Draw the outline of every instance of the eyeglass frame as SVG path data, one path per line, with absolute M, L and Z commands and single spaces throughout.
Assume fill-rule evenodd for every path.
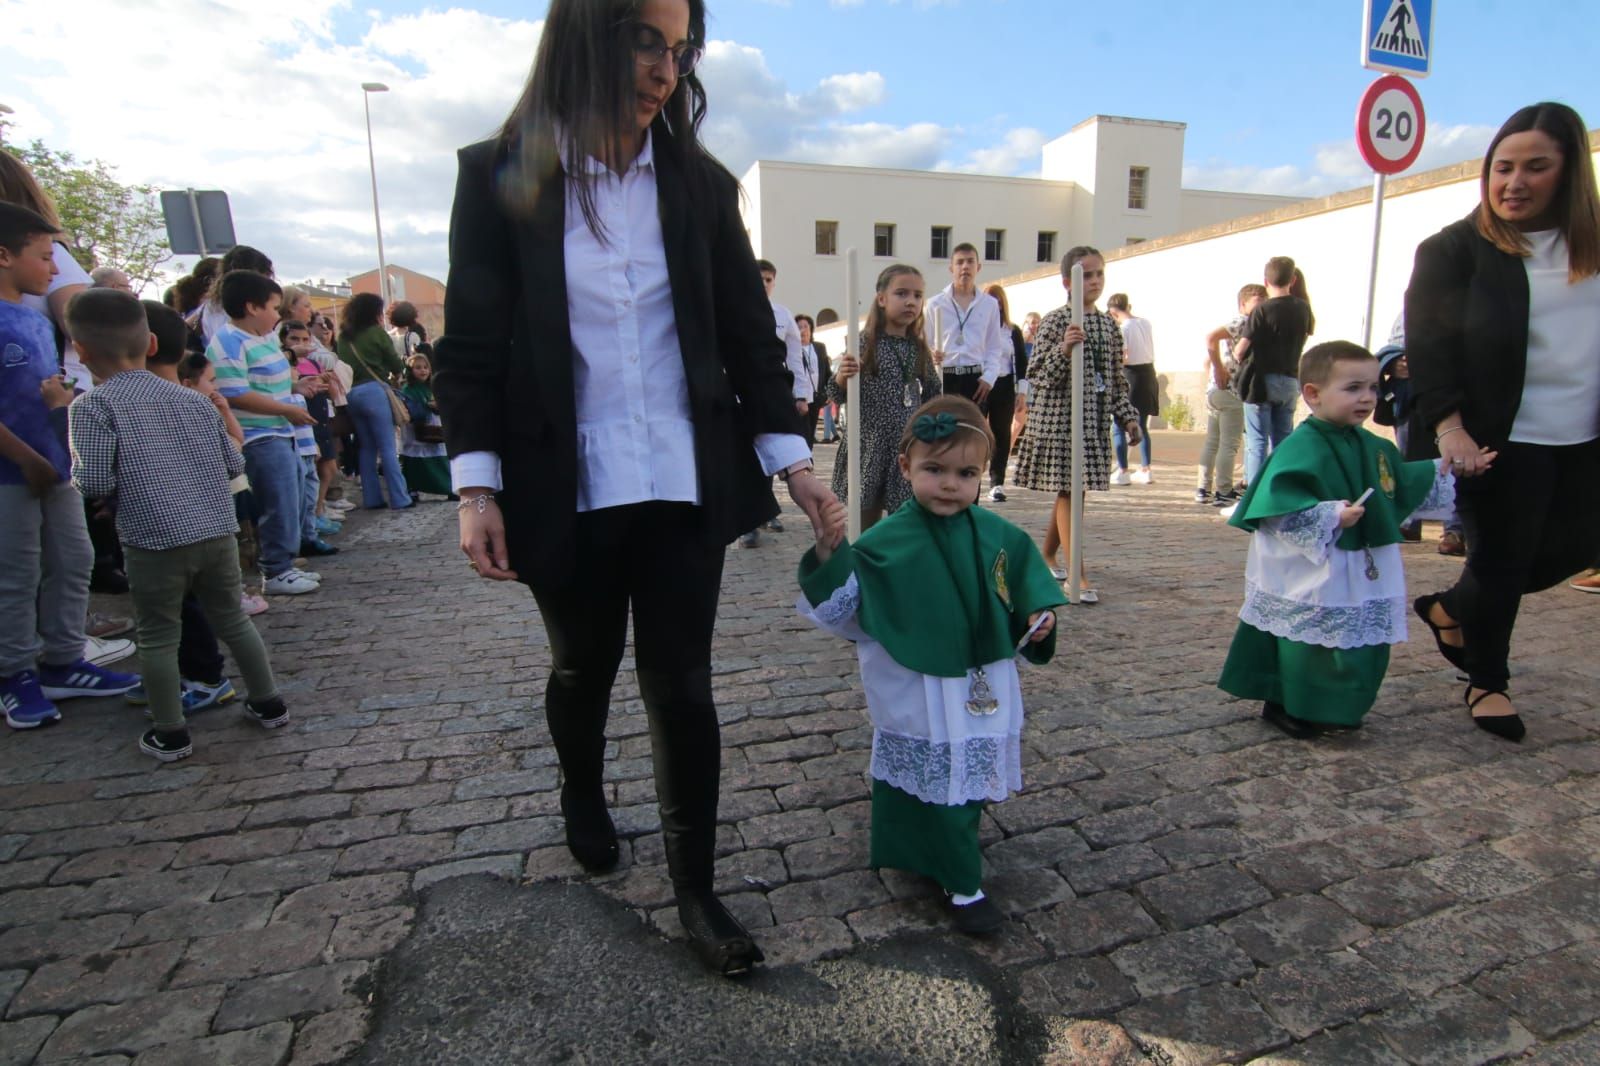
M 657 27 L 641 21 L 632 21 L 628 25 L 633 35 L 632 47 L 636 63 L 643 67 L 654 68 L 670 55 L 673 61 L 673 68 L 677 77 L 682 78 L 692 74 L 706 53 L 704 47 L 686 40 L 675 48 L 668 46 L 665 37 Z M 642 44 L 639 38 L 642 30 L 654 37 L 654 44 Z

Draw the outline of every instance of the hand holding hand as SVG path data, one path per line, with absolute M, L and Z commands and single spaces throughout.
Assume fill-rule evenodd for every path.
M 787 483 L 792 500 L 801 508 L 811 523 L 814 535 L 819 545 L 826 541 L 830 549 L 837 546 L 845 534 L 843 509 L 830 489 L 822 485 L 810 471 L 801 471 L 789 476 Z M 839 508 L 837 512 L 829 508 L 829 503 Z
M 821 518 L 827 533 L 817 538 L 815 549 L 819 562 L 827 562 L 843 537 L 835 530 L 844 530 L 847 524 L 848 516 L 846 507 L 835 498 L 825 503 L 821 512 Z
M 466 555 L 473 570 L 482 578 L 497 581 L 517 580 L 516 572 L 510 570 L 506 545 L 504 521 L 491 490 L 484 488 L 462 489 L 461 496 L 463 504 L 458 512 L 461 551 Z M 483 502 L 480 510 L 479 499 Z
M 1347 501 L 1341 501 L 1342 507 L 1339 517 L 1340 528 L 1347 529 L 1354 527 L 1365 515 L 1365 506 L 1352 504 Z
M 1478 445 L 1465 428 L 1456 428 L 1439 433 L 1437 441 L 1441 457 L 1452 471 L 1459 477 L 1471 477 L 1480 475 L 1488 471 L 1498 453 Z

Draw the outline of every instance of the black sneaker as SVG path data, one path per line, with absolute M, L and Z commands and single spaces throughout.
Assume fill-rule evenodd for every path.
M 244 708 L 247 715 L 264 728 L 277 728 L 287 724 L 289 720 L 289 714 L 283 700 L 279 696 L 263 702 L 247 701 Z
M 970 935 L 989 935 L 999 930 L 1003 923 L 1003 914 L 991 898 L 986 896 L 976 901 L 965 905 L 956 905 L 952 898 L 947 901 L 957 930 Z
M 189 757 L 194 752 L 189 732 L 185 729 L 170 731 L 164 731 L 152 728 L 143 734 L 138 746 L 142 752 L 162 762 L 173 762 Z
M 1213 495 L 1210 490 L 1203 488 L 1197 488 L 1194 495 L 1195 503 L 1201 505 L 1206 505 L 1212 503 Z
M 1235 504 L 1241 499 L 1241 493 L 1230 491 L 1214 493 L 1210 501 L 1213 506 L 1220 508 L 1225 508 Z

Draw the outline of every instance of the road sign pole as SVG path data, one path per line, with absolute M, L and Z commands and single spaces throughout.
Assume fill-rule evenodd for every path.
M 199 210 L 196 190 L 191 187 L 186 189 L 187 200 L 195 229 L 196 237 L 199 247 L 198 255 L 203 258 L 207 255 L 208 249 L 201 217 Z
M 1387 175 L 1381 172 L 1375 174 L 1373 188 L 1373 232 L 1364 320 L 1364 347 L 1372 351 L 1374 333 L 1373 319 L 1375 306 L 1386 179 Z

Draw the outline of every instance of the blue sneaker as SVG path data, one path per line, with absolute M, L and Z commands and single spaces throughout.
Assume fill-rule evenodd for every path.
M 322 536 L 335 535 L 342 531 L 342 523 L 324 517 L 318 516 L 315 520 L 315 528 L 317 533 Z
M 82 697 L 99 697 L 125 694 L 141 684 L 139 675 L 115 672 L 96 665 L 83 658 L 72 664 L 60 667 L 42 663 L 39 673 L 39 681 L 44 697 L 54 700 Z
M 195 681 L 183 680 L 181 693 L 182 711 L 185 716 L 210 709 L 237 699 L 237 692 L 228 679 L 224 678 L 215 686 Z M 142 683 L 124 694 L 125 701 L 131 705 L 148 708 L 149 702 L 148 693 Z M 148 709 L 145 717 L 151 717 Z
M 60 712 L 41 690 L 38 674 L 31 670 L 25 670 L 7 678 L 0 679 L 0 708 L 3 708 L 7 724 L 14 730 L 30 729 L 53 723 L 61 718 Z

